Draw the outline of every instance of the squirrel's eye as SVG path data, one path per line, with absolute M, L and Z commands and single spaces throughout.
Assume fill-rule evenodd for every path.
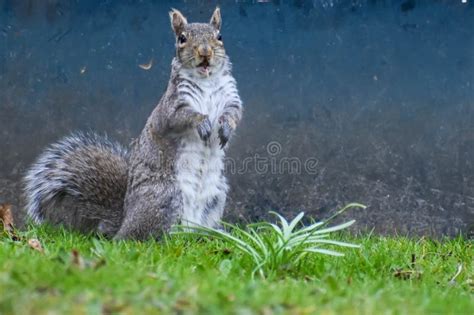
M 183 34 L 181 34 L 180 36 L 179 34 L 178 41 L 181 45 L 182 44 L 186 42 L 187 40 L 186 36 Z
M 220 41 L 222 41 L 222 35 L 219 33 L 217 36 L 217 40 Z

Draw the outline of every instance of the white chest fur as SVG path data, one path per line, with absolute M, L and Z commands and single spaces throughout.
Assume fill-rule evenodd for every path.
M 182 94 L 193 109 L 208 116 L 213 128 L 209 143 L 206 143 L 200 139 L 196 131 L 192 130 L 183 137 L 178 153 L 177 170 L 177 181 L 182 194 L 183 204 L 183 211 L 181 218 L 184 224 L 197 224 L 207 226 L 216 226 L 222 215 L 227 189 L 226 181 L 222 173 L 224 168 L 224 151 L 220 148 L 218 136 L 218 119 L 222 115 L 226 102 L 235 89 L 235 80 L 229 75 L 217 75 L 213 77 L 202 79 L 189 78 L 194 84 L 184 84 L 177 89 L 182 88 L 187 92 Z M 199 88 L 191 89 L 195 83 Z
M 233 77 L 229 74 L 225 74 L 224 70 L 208 78 L 199 78 L 184 74 L 183 77 L 187 79 L 178 85 L 178 94 L 195 110 L 201 113 L 209 116 L 211 123 L 217 122 L 218 119 L 227 101 L 236 94 L 235 81 Z M 183 92 L 181 96 L 179 92 Z

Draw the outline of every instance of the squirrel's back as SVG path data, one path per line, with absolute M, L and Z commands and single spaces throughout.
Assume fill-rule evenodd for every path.
M 41 222 L 45 219 L 84 229 L 80 224 L 85 224 L 80 218 L 87 218 L 93 226 L 86 229 L 94 230 L 99 224 L 106 225 L 117 225 L 121 220 L 124 196 L 126 191 L 127 179 L 127 151 L 119 144 L 92 133 L 75 133 L 63 139 L 47 148 L 28 171 L 25 177 L 25 195 L 28 215 L 36 222 Z M 61 209 L 61 207 L 69 207 L 69 209 Z M 102 227 L 106 232 L 108 228 Z M 100 222 L 104 219 L 108 222 Z

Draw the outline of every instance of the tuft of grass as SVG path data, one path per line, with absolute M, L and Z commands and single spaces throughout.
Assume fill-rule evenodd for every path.
M 300 269 L 284 269 L 276 274 L 268 274 L 265 279 L 249 277 L 254 263 L 239 251 L 229 247 L 227 243 L 216 239 L 204 241 L 182 236 L 170 237 L 159 242 L 151 240 L 145 242 L 127 241 L 116 242 L 41 225 L 18 234 L 19 241 L 0 235 L 0 314 L 205 314 L 470 314 L 474 308 L 474 255 L 472 242 L 462 238 L 434 240 L 424 238 L 388 237 L 363 234 L 356 236 L 338 233 L 337 238 L 344 242 L 361 244 L 361 249 L 345 251 L 345 256 L 334 259 L 325 255 L 306 255 Z M 35 250 L 27 242 L 31 239 L 38 239 L 44 251 Z
M 178 226 L 174 234 L 196 235 L 215 238 L 224 242 L 233 249 L 239 251 L 250 258 L 254 265 L 252 279 L 257 271 L 263 279 L 270 273 L 275 273 L 284 268 L 302 267 L 301 262 L 308 254 L 320 254 L 334 256 L 345 256 L 340 252 L 324 247 L 330 245 L 345 247 L 359 248 L 360 245 L 329 239 L 330 234 L 350 227 L 356 220 L 352 220 L 332 227 L 325 227 L 333 218 L 351 208 L 365 208 L 365 206 L 357 203 L 351 203 L 342 208 L 326 221 L 314 222 L 308 226 L 303 226 L 301 222 L 304 216 L 302 211 L 290 222 L 276 212 L 271 211 L 279 220 L 279 225 L 267 222 L 262 222 L 250 224 L 243 228 L 222 221 L 223 226 L 230 229 L 231 233 L 218 229 L 195 225 Z M 296 229 L 300 224 L 302 228 Z

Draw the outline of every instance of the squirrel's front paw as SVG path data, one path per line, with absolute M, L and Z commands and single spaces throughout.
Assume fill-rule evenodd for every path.
M 233 129 L 229 120 L 222 116 L 219 120 L 219 124 L 220 124 L 218 132 L 220 143 L 221 148 L 224 148 L 230 138 L 231 134 L 231 133 Z
M 207 115 L 203 115 L 203 119 L 201 121 L 197 126 L 197 131 L 201 139 L 201 140 L 205 141 L 205 142 L 209 140 L 212 130 L 211 122 L 210 121 Z

